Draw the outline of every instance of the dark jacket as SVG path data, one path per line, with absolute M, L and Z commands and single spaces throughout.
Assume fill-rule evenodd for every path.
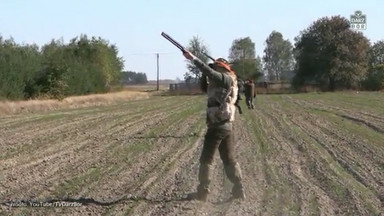
M 253 98 L 256 97 L 255 86 L 255 85 L 253 81 L 246 81 L 246 83 L 244 85 L 244 90 L 245 88 L 244 94 L 245 92 L 245 97 L 249 98 Z

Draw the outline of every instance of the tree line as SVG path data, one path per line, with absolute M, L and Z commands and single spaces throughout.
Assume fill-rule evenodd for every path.
M 372 44 L 361 32 L 350 29 L 349 21 L 345 18 L 340 16 L 334 16 L 330 17 L 324 17 L 315 21 L 307 28 L 302 31 L 294 40 L 294 44 L 284 38 L 280 32 L 274 30 L 265 41 L 264 57 L 255 56 L 255 45 L 249 37 L 235 39 L 230 47 L 228 59 L 231 63 L 232 68 L 234 69 L 240 78 L 257 80 L 264 76 L 271 81 L 290 81 L 294 87 L 298 88 L 304 85 L 315 84 L 324 90 L 351 89 L 379 90 L 384 89 L 384 40 L 379 41 Z M 198 57 L 205 62 L 210 61 L 201 52 L 210 53 L 203 40 L 195 35 L 190 41 L 187 48 Z M 192 77 L 198 80 L 201 76 L 200 72 L 193 65 L 189 64 L 187 66 L 188 72 L 184 74 L 185 79 L 191 79 Z
M 34 44 L 30 45 L 26 44 L 16 44 L 12 38 L 8 39 L 3 39 L 0 35 L 0 99 L 25 99 L 42 97 L 53 98 L 62 98 L 69 95 L 80 95 L 92 93 L 101 93 L 109 91 L 112 86 L 118 84 L 120 80 L 124 63 L 122 58 L 118 56 L 118 50 L 116 46 L 99 37 L 88 38 L 85 34 L 70 40 L 69 44 L 64 44 L 63 40 L 53 40 L 49 43 L 40 47 Z
M 256 56 L 255 44 L 249 36 L 233 40 L 229 52 L 228 59 L 240 78 L 257 80 L 264 76 L 270 81 L 291 81 L 294 87 L 298 87 L 309 84 L 315 84 L 325 90 L 348 89 L 355 89 L 378 90 L 384 89 L 384 40 L 378 41 L 373 44 L 360 32 L 351 30 L 349 22 L 346 18 L 338 16 L 320 18 L 315 21 L 295 38 L 293 44 L 277 31 L 273 31 L 265 41 L 266 46 L 262 57 Z M 12 38 L 6 40 L 0 36 L 0 99 L 61 98 L 71 95 L 78 95 L 108 92 L 113 85 L 125 84 L 139 84 L 147 82 L 146 74 L 129 71 L 123 71 L 124 65 L 123 59 L 118 56 L 118 50 L 116 46 L 99 37 L 88 38 L 86 34 L 72 39 L 67 45 L 61 40 L 54 40 L 40 47 L 35 44 L 16 44 Z M 201 38 L 194 36 L 186 48 L 205 62 L 211 61 L 203 53 L 211 54 Z M 189 81 L 200 80 L 201 73 L 193 64 L 188 64 L 184 79 Z
M 122 74 L 121 81 L 122 84 L 144 84 L 148 83 L 147 77 L 145 73 L 139 72 L 128 71 L 124 71 Z

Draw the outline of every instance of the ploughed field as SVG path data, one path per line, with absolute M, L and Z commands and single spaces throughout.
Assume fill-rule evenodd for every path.
M 257 95 L 255 110 L 247 110 L 243 99 L 241 105 L 245 114 L 236 114 L 235 130 L 236 138 L 236 155 L 241 165 L 247 198 L 245 201 L 229 200 L 232 185 L 223 174 L 223 167 L 217 152 L 214 164 L 211 192 L 207 202 L 185 200 L 187 194 L 195 191 L 197 184 L 198 163 L 205 131 L 205 96 L 153 96 L 147 99 L 94 107 L 71 109 L 0 116 L 0 214 L 31 215 L 191 215 L 384 215 L 384 93 L 342 92 L 343 93 Z

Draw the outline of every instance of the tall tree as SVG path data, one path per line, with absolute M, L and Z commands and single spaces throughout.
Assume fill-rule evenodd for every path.
M 28 84 L 38 72 L 40 68 L 41 58 L 37 45 L 20 45 L 16 44 L 13 38 L 3 40 L 0 36 L 0 98 L 15 99 L 23 99 L 25 95 L 24 96 L 24 91 Z
M 375 65 L 369 69 L 369 72 L 366 78 L 362 83 L 364 88 L 367 90 L 374 90 L 372 91 L 383 90 L 384 88 L 384 64 L 377 64 Z
M 203 40 L 198 36 L 193 36 L 193 38 L 189 41 L 189 45 L 185 48 L 201 60 L 206 63 L 210 60 L 202 53 L 204 53 L 210 55 L 207 46 L 205 45 Z M 190 81 L 193 79 L 197 80 L 201 77 L 201 73 L 199 69 L 193 64 L 188 61 L 187 66 L 188 71 L 184 75 L 184 79 Z
M 364 88 L 368 90 L 380 90 L 384 89 L 384 41 L 382 40 L 377 42 L 372 46 L 371 47 L 369 53 L 369 71 L 367 76 L 363 83 Z
M 261 70 L 262 70 L 261 65 L 261 58 L 256 58 L 255 49 L 255 45 L 249 37 L 235 39 L 232 44 L 231 48 L 229 50 L 229 60 L 231 64 L 232 69 L 238 74 L 238 76 L 244 79 L 250 78 L 254 79 L 258 79 L 262 75 Z
M 358 87 L 359 83 L 366 75 L 368 67 L 368 60 L 369 40 L 360 32 L 354 31 L 350 29 L 349 21 L 345 18 L 338 16 L 330 17 L 325 17 L 316 21 L 309 27 L 303 31 L 296 39 L 295 47 L 296 59 L 296 74 L 293 81 L 294 85 L 298 86 L 308 82 L 315 81 L 322 87 L 331 90 L 335 90 L 335 88 L 349 88 Z
M 371 67 L 376 66 L 374 65 L 384 64 L 384 40 L 380 40 L 382 41 L 378 41 L 370 48 L 369 55 L 369 63 Z
M 62 40 L 52 40 L 49 44 L 42 46 L 42 67 L 39 74 L 35 78 L 35 82 L 32 88 L 30 88 L 34 90 L 29 93 L 29 97 L 36 97 L 43 94 L 48 95 L 55 98 L 63 98 L 65 94 L 67 87 L 67 81 L 68 69 L 70 64 L 67 60 L 65 52 L 66 48 Z
M 287 80 L 291 78 L 290 73 L 292 72 L 294 64 L 293 53 L 292 51 L 293 47 L 289 40 L 284 40 L 282 34 L 274 30 L 268 37 L 265 42 L 266 46 L 264 50 L 264 55 L 263 59 L 265 64 L 264 65 L 266 71 L 270 80 Z

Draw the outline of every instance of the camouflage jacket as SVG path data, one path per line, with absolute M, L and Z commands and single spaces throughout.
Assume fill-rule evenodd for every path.
M 207 123 L 208 127 L 218 127 L 222 128 L 231 129 L 232 127 L 232 123 L 235 118 L 235 112 L 236 110 L 235 103 L 237 99 L 238 91 L 237 78 L 235 74 L 231 73 L 221 73 L 214 70 L 200 60 L 194 58 L 193 63 L 202 71 L 203 75 L 207 76 L 209 82 L 207 92 L 208 96 L 207 109 Z

